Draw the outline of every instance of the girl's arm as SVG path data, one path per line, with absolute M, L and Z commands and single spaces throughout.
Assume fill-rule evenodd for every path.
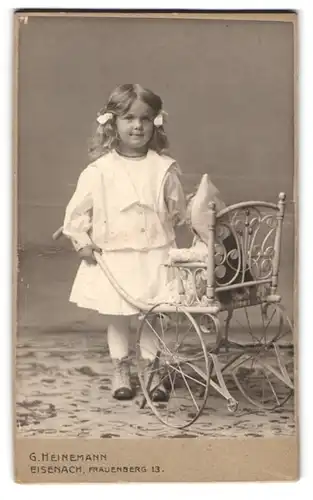
M 180 172 L 179 167 L 175 164 L 170 170 L 167 175 L 165 180 L 164 189 L 164 193 L 165 201 L 168 211 L 171 216 L 174 226 L 178 226 L 182 225 L 186 223 L 186 202 L 184 192 L 179 177 Z
M 63 226 L 63 234 L 70 238 L 74 247 L 78 251 L 83 247 L 93 244 L 88 234 L 92 225 L 91 213 L 93 204 L 92 201 L 92 189 L 94 178 L 94 167 L 88 167 L 80 174 L 75 191 L 71 199 L 66 208 Z

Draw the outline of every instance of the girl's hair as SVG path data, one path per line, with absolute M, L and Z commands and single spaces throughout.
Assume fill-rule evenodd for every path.
M 92 162 L 116 147 L 117 143 L 117 131 L 115 123 L 116 116 L 122 116 L 126 114 L 135 100 L 140 100 L 149 106 L 156 117 L 162 109 L 163 104 L 160 97 L 148 89 L 143 88 L 138 84 L 123 84 L 114 89 L 110 96 L 106 105 L 99 111 L 98 116 L 107 113 L 113 113 L 113 119 L 108 120 L 104 125 L 97 124 L 94 134 L 89 143 L 89 156 Z M 150 148 L 161 154 L 165 152 L 168 147 L 168 140 L 164 130 L 163 126 L 158 127 L 154 126 L 153 134 L 149 144 Z

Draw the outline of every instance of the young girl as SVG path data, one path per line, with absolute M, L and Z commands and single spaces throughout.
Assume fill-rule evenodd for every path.
M 185 203 L 183 191 L 178 176 L 179 170 L 175 161 L 164 153 L 168 145 L 163 125 L 165 113 L 162 108 L 162 101 L 159 96 L 137 84 L 126 84 L 116 87 L 106 105 L 99 113 L 97 119 L 97 129 L 90 148 L 91 162 L 81 174 L 75 192 L 66 208 L 63 233 L 69 237 L 82 260 L 71 291 L 70 300 L 79 306 L 95 310 L 106 316 L 108 325 L 107 334 L 110 355 L 114 366 L 112 393 L 116 399 L 130 399 L 134 396 L 130 381 L 130 375 L 128 362 L 130 321 L 139 312 L 122 298 L 108 280 L 95 259 L 94 252 L 104 255 L 106 263 L 115 279 L 132 298 L 147 301 L 156 296 L 169 280 L 167 268 L 163 265 L 167 260 L 170 248 L 175 246 L 174 226 L 185 221 Z M 156 355 L 156 347 L 149 329 L 142 334 L 141 354 L 148 364 L 153 362 Z M 154 400 L 165 401 L 169 398 L 165 387 L 156 380 L 158 387 L 153 394 Z

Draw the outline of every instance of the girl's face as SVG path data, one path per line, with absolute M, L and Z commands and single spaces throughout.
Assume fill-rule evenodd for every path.
M 139 100 L 133 101 L 133 103 L 127 113 L 122 116 L 117 116 L 116 123 L 119 141 L 119 148 L 123 153 L 134 154 L 145 152 L 148 148 L 148 144 L 152 137 L 154 128 L 153 122 L 154 114 L 150 106 Z

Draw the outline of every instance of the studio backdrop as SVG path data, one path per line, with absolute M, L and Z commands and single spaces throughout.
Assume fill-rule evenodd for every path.
M 139 83 L 159 94 L 169 115 L 167 129 L 172 153 L 182 167 L 184 188 L 189 193 L 199 181 L 202 173 L 208 172 L 228 203 L 250 199 L 276 200 L 280 191 L 285 191 L 288 198 L 286 224 L 292 225 L 293 173 L 293 23 L 155 19 L 65 18 L 32 18 L 20 31 L 19 64 L 18 141 L 18 231 L 20 247 L 54 245 L 51 235 L 63 221 L 64 209 L 72 194 L 79 175 L 88 163 L 87 144 L 97 113 L 114 87 L 122 83 Z M 291 228 L 289 247 L 293 245 Z

